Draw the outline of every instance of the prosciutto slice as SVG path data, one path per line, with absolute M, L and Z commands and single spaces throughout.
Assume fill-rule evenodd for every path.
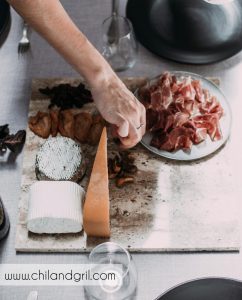
M 209 136 L 213 142 L 221 139 L 222 135 L 220 127 L 220 120 L 224 113 L 222 106 L 216 97 L 211 95 L 209 91 L 203 88 L 199 80 L 194 80 L 190 77 L 179 79 L 167 72 L 158 78 L 156 83 L 150 86 L 142 88 L 139 93 L 139 97 L 146 108 L 147 130 L 153 133 L 153 137 L 151 141 L 151 145 L 161 150 L 170 151 L 175 151 L 180 149 L 187 150 L 191 149 L 192 145 L 201 143 Z

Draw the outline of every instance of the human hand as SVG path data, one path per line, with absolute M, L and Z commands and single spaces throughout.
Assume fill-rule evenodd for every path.
M 133 93 L 129 91 L 121 80 L 113 73 L 111 77 L 108 77 L 108 80 L 101 80 L 102 84 L 97 81 L 95 85 L 91 87 L 92 94 L 97 107 L 104 119 L 112 125 L 112 130 L 117 136 L 120 140 L 123 148 L 130 148 L 136 145 L 140 141 L 142 137 L 145 133 L 146 123 L 146 111 L 144 107 L 136 98 Z

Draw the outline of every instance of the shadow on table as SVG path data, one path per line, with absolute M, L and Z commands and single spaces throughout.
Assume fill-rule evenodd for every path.
M 89 295 L 85 289 L 84 287 L 84 295 L 85 299 L 83 300 L 94 300 L 98 298 L 95 298 Z M 129 296 L 126 298 L 124 299 L 129 300 L 134 300 L 138 298 L 136 298 L 137 292 L 137 288 L 134 293 L 133 293 Z M 114 295 L 111 293 L 109 294 L 107 294 L 107 298 L 105 300 L 111 299 L 115 299 Z M 109 295 L 110 297 L 110 298 L 108 297 Z
M 16 167 L 16 161 L 18 157 L 18 155 L 22 152 L 23 146 L 23 145 L 16 150 L 18 151 L 12 152 L 13 151 L 1 152 L 0 150 L 0 170 L 5 169 L 15 169 Z

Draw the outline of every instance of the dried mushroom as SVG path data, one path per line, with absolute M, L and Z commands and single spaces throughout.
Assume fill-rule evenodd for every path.
M 9 134 L 9 128 L 7 123 L 6 125 L 0 126 L 0 150 L 1 154 L 4 154 L 6 152 L 7 148 L 11 151 L 16 153 L 20 152 L 25 141 L 26 135 L 26 131 L 24 130 L 20 130 L 15 134 Z
M 123 170 L 128 173 L 130 174 L 134 174 L 137 173 L 138 169 L 137 166 L 129 164 L 128 165 L 124 165 Z
M 18 152 L 22 147 L 25 141 L 26 137 L 26 131 L 24 130 L 20 130 L 15 134 L 9 135 L 4 139 L 4 143 L 7 148 L 11 151 L 14 152 Z
M 138 170 L 137 166 L 133 165 L 135 160 L 131 153 L 127 151 L 123 151 L 125 152 L 120 152 L 116 154 L 113 158 L 109 158 L 108 162 L 109 178 L 110 179 L 115 179 L 116 186 L 120 188 L 126 185 L 126 184 L 133 183 L 134 181 L 134 177 L 130 175 L 132 175 L 136 174 Z

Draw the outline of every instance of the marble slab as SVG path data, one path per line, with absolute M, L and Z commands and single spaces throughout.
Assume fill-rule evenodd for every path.
M 240 247 L 237 211 L 239 197 L 236 186 L 233 158 L 234 148 L 232 139 L 230 139 L 225 146 L 214 154 L 204 159 L 193 162 L 176 162 L 161 158 L 151 153 L 140 145 L 132 149 L 139 170 L 134 183 L 121 189 L 115 186 L 114 182 L 110 181 L 111 235 L 110 241 L 119 243 L 133 252 L 145 252 L 231 251 L 238 251 Z M 29 233 L 26 227 L 26 223 L 28 208 L 28 193 L 30 185 L 36 181 L 34 167 L 35 157 L 39 147 L 44 141 L 27 129 L 27 137 L 24 149 L 24 156 L 21 191 L 16 239 L 15 251 L 28 252 L 86 252 L 107 239 L 87 238 L 84 232 L 76 234 L 40 235 Z M 33 80 L 32 93 L 29 110 L 29 115 L 33 115 L 39 110 L 46 111 L 50 100 L 38 92 L 39 87 L 51 86 L 66 82 L 77 84 L 81 79 L 37 79 Z M 81 184 L 85 189 L 90 173 L 96 149 L 92 147 L 82 146 L 88 161 L 88 168 L 87 173 Z M 129 78 L 124 81 L 132 90 L 144 82 L 143 78 Z M 118 150 L 110 139 L 108 145 L 109 154 Z M 83 109 L 88 110 L 95 110 L 94 104 L 89 104 Z

